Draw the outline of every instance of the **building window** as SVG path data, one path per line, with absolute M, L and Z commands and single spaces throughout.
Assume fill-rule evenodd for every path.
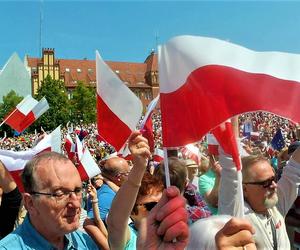
M 80 73 L 81 73 L 81 69 L 79 68 L 77 68 L 77 72 Z
M 121 72 L 119 70 L 115 70 L 115 73 L 119 74 Z
M 65 69 L 66 72 L 70 72 L 70 69 L 68 68 Z
M 88 71 L 88 73 L 93 73 L 93 69 L 89 68 Z

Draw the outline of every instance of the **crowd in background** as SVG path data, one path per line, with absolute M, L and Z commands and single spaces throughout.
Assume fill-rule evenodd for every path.
M 241 141 L 244 148 L 247 152 L 265 155 L 270 161 L 273 167 L 276 172 L 281 172 L 287 159 L 288 150 L 288 146 L 299 139 L 298 125 L 286 119 L 264 112 L 256 112 L 245 114 L 239 116 L 239 129 Z M 208 148 L 208 144 L 205 137 L 195 144 L 199 149 L 201 159 L 197 165 L 194 161 L 188 162 L 189 161 L 181 162 L 171 158 L 171 169 L 170 171 L 172 179 L 172 164 L 177 167 L 182 164 L 186 176 L 183 179 L 181 185 L 179 180 L 175 175 L 173 182 L 183 186 L 180 191 L 187 200 L 188 221 L 190 225 L 196 221 L 210 216 L 216 212 L 212 207 L 211 200 L 212 194 L 207 195 L 201 188 L 200 182 L 202 177 L 210 171 L 214 174 L 214 181 L 212 186 L 215 185 L 215 179 L 218 174 L 217 159 L 211 158 Z M 110 154 L 114 153 L 114 148 L 99 138 L 96 124 L 68 124 L 68 126 L 61 129 L 62 135 L 62 150 L 67 133 L 74 139 L 76 133 L 89 149 L 96 162 L 100 165 L 103 164 L 103 159 L 108 159 Z M 45 131 L 40 131 L 30 134 L 25 132 L 18 136 L 6 138 L 7 137 L 0 138 L 0 149 L 19 151 L 27 150 L 33 147 L 36 143 L 39 137 Z M 85 221 L 88 216 L 88 211 L 91 211 L 93 201 L 98 201 L 96 191 L 91 191 L 92 187 L 86 182 L 84 187 L 90 187 L 84 190 L 82 207 L 81 222 L 81 230 L 86 231 L 95 239 L 95 232 L 89 230 L 89 226 L 84 225 Z M 155 148 L 162 148 L 162 133 L 160 112 L 155 112 L 152 117 Z M 99 176 L 92 179 L 93 188 L 99 189 L 104 184 L 117 193 L 121 185 L 112 182 L 106 175 Z M 284 139 L 284 146 L 279 150 L 272 149 L 271 141 L 278 130 L 280 128 Z M 147 171 L 153 175 L 157 174 L 163 181 L 164 173 L 159 170 L 162 165 L 152 165 L 152 170 L 148 165 Z M 20 211 L 16 226 L 21 223 L 25 213 L 24 209 Z M 107 237 L 106 225 L 99 226 L 101 235 Z M 245 134 L 245 126 L 251 122 L 251 134 Z M 108 248 L 108 242 L 96 243 L 103 249 Z M 178 158 L 187 158 L 179 151 Z M 101 183 L 96 183 L 96 178 L 101 179 Z M 88 203 L 88 196 L 92 197 Z M 106 223 L 105 219 L 99 221 Z M 174 174 L 176 175 L 177 168 Z

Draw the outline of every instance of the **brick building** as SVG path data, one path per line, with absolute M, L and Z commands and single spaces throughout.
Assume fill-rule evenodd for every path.
M 96 87 L 96 69 L 95 60 L 90 60 L 84 59 L 80 60 L 76 59 L 55 59 L 55 49 L 43 49 L 42 54 L 42 58 L 35 58 L 26 56 L 25 63 L 31 73 L 32 90 L 34 95 L 43 80 L 49 75 L 54 79 L 63 81 L 71 97 L 72 90 L 77 86 L 78 81 L 81 81 L 90 86 Z M 119 62 L 105 61 L 110 67 L 120 78 L 141 100 L 144 106 L 144 107 L 159 93 L 158 72 L 157 53 L 152 52 L 143 63 Z

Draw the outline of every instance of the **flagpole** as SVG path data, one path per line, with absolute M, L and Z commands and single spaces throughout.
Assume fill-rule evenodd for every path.
M 8 118 L 9 118 L 15 113 L 17 109 L 14 109 L 2 122 L 0 125 L 0 127 L 6 122 Z
M 166 188 L 170 187 L 170 177 L 169 172 L 168 159 L 167 148 L 165 147 L 163 147 L 164 157 L 164 162 L 165 174 L 166 184 Z

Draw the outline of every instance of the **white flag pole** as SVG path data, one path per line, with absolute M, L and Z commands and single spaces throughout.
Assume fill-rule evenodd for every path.
M 168 159 L 167 148 L 165 147 L 163 147 L 164 157 L 164 162 L 165 174 L 166 184 L 166 188 L 170 187 L 170 176 L 169 172 Z
M 6 122 L 8 118 L 9 118 L 15 113 L 17 109 L 13 109 L 15 110 L 9 114 L 2 122 L 0 125 L 0 127 Z

